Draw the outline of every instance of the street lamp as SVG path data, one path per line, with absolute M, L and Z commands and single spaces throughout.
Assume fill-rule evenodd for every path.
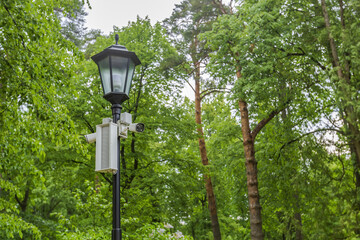
M 135 67 L 141 63 L 135 53 L 127 50 L 124 46 L 118 45 L 119 37 L 117 33 L 115 37 L 116 44 L 109 47 L 97 54 L 91 57 L 92 59 L 98 66 L 105 99 L 111 103 L 112 105 L 113 122 L 116 123 L 120 120 L 120 116 L 122 107 L 121 104 L 129 98 L 129 94 Z M 121 240 L 122 238 L 121 232 L 120 209 L 120 137 L 118 137 L 117 152 L 118 157 L 117 166 L 117 170 L 113 177 L 113 219 L 112 240 Z

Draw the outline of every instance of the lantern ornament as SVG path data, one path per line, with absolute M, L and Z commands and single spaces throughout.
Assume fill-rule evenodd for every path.
M 111 46 L 107 48 L 101 52 L 91 57 L 92 59 L 98 66 L 99 71 L 104 94 L 104 98 L 113 104 L 122 104 L 125 100 L 129 99 L 129 94 L 133 76 L 134 74 L 135 66 L 142 64 L 134 52 L 128 51 L 125 47 L 118 44 L 119 36 L 117 33 L 115 37 L 116 44 Z

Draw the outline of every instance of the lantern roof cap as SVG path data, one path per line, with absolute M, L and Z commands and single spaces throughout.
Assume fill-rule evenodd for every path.
M 99 61 L 108 56 L 115 56 L 124 57 L 132 59 L 132 60 L 136 67 L 136 65 L 140 65 L 142 63 L 141 62 L 135 53 L 127 50 L 124 46 L 118 44 L 118 40 L 119 38 L 117 33 L 115 37 L 116 43 L 116 44 L 109 47 L 105 49 L 101 52 L 91 57 L 92 60 L 97 63 Z

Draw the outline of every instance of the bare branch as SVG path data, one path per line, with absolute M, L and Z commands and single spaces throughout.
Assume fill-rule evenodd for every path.
M 196 92 L 194 88 L 187 79 L 184 79 L 186 83 L 190 86 L 194 93 Z

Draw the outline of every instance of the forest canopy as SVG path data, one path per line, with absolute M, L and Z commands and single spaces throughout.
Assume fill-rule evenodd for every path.
M 142 134 L 130 133 L 120 144 L 120 167 L 121 225 L 123 239 L 212 239 L 217 240 L 254 239 L 360 239 L 360 3 L 355 0 L 251 0 L 233 1 L 211 0 L 185 0 L 175 5 L 172 14 L 160 22 L 152 23 L 148 17 L 140 18 L 123 27 L 115 25 L 112 32 L 105 34 L 98 30 L 85 28 L 85 6 L 92 2 L 76 0 L 1 0 L 0 6 L 0 239 L 110 239 L 112 227 L 112 174 L 95 172 L 95 144 L 88 144 L 83 135 L 95 132 L 102 119 L 111 117 L 111 104 L 104 99 L 98 68 L 90 57 L 115 44 L 114 35 L 119 34 L 119 43 L 137 55 L 142 64 L 136 67 L 128 100 L 122 104 L 122 111 L 132 114 L 132 121 L 145 123 L 146 129 Z M 186 86 L 194 96 L 188 99 L 183 92 Z

